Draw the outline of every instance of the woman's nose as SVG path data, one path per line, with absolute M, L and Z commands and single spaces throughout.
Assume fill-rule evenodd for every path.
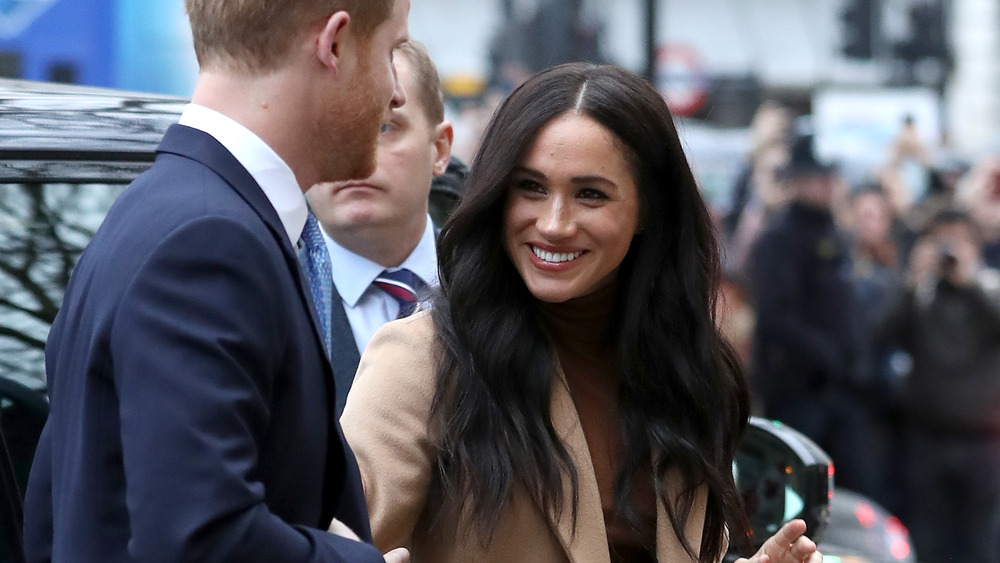
M 556 240 L 571 236 L 575 233 L 576 225 L 570 207 L 560 198 L 552 198 L 543 207 L 536 223 L 538 231 L 544 236 L 551 239 Z

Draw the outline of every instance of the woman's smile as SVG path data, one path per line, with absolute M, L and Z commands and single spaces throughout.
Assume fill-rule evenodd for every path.
M 534 245 L 529 245 L 535 256 L 545 263 L 558 264 L 563 264 L 571 262 L 577 259 L 584 253 L 583 251 L 567 252 L 553 252 L 545 250 Z

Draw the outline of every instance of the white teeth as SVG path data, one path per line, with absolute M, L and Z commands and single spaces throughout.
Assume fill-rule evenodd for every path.
M 547 262 L 554 263 L 568 262 L 577 258 L 582 254 L 582 251 L 571 253 L 554 253 L 542 250 L 536 247 L 532 246 L 532 250 L 537 257 Z

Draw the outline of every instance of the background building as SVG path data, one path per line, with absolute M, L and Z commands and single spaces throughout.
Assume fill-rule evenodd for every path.
M 411 34 L 427 44 L 439 67 L 457 113 L 465 101 L 502 96 L 532 72 L 558 62 L 580 59 L 613 62 L 654 76 L 678 114 L 715 127 L 746 128 L 759 104 L 766 98 L 781 101 L 800 113 L 811 113 L 818 98 L 833 115 L 819 121 L 862 119 L 861 114 L 842 116 L 835 112 L 859 100 L 881 100 L 870 108 L 892 106 L 893 93 L 900 93 L 894 114 L 883 119 L 896 123 L 900 114 L 926 112 L 926 92 L 932 92 L 939 107 L 934 118 L 917 122 L 928 141 L 946 132 L 951 147 L 974 158 L 1000 149 L 1000 0 L 615 0 L 414 0 L 411 11 Z M 0 0 L 0 75 L 188 95 L 194 84 L 196 71 L 182 0 Z M 841 141 L 827 139 L 822 143 L 827 150 Z M 912 99 L 921 99 L 917 106 L 905 107 Z M 850 103 L 837 103 L 841 92 Z
M 182 0 L 0 0 L 0 75 L 38 80 L 76 83 L 162 93 L 189 94 L 196 79 L 196 66 Z

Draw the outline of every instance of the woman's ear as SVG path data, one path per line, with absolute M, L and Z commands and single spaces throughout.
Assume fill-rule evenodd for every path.
M 350 35 L 350 15 L 344 11 L 338 11 L 330 16 L 324 25 L 317 38 L 316 49 L 316 56 L 325 67 L 335 75 L 338 73 Z

